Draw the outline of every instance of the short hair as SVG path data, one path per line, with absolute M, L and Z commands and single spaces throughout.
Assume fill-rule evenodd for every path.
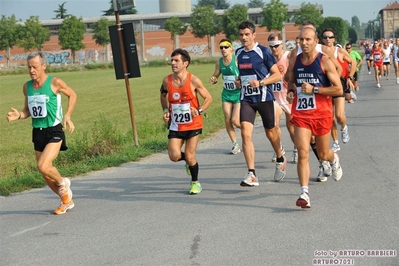
M 334 29 L 330 28 L 327 28 L 323 30 L 322 35 L 326 32 L 329 31 L 333 33 L 335 38 L 335 33 Z
M 352 44 L 351 43 L 347 43 L 345 46 L 345 47 L 352 46 Z
M 177 49 L 176 49 L 172 52 L 171 57 L 173 57 L 177 55 L 181 55 L 181 58 L 183 62 L 188 62 L 187 68 L 190 64 L 191 59 L 189 54 L 186 50 L 179 48 Z
M 268 38 L 268 41 L 271 41 L 274 40 L 277 36 L 278 40 L 282 40 L 282 37 L 280 33 L 278 32 L 274 32 L 270 34 Z
M 39 51 L 37 51 L 30 53 L 27 57 L 27 62 L 33 58 L 36 58 L 34 57 L 39 56 L 40 61 L 41 65 L 43 65 L 47 63 L 47 58 L 45 54 L 43 52 Z
M 255 33 L 255 26 L 252 22 L 248 21 L 246 21 L 242 22 L 238 27 L 238 30 L 249 29 L 253 32 L 251 33 Z
M 300 30 L 302 30 L 304 28 L 313 28 L 316 32 L 316 27 L 314 22 L 307 20 L 306 20 L 302 22 L 300 26 Z
M 229 42 L 231 45 L 232 47 L 232 41 L 230 39 L 224 38 L 220 40 L 219 44 L 223 42 Z

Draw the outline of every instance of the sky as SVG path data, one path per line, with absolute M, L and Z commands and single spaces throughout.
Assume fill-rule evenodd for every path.
M 55 17 L 54 10 L 57 10 L 59 5 L 66 1 L 64 8 L 66 8 L 68 14 L 72 14 L 78 17 L 98 17 L 102 15 L 104 10 L 110 9 L 109 0 L 19 0 L 0 0 L 0 14 L 8 17 L 14 14 L 16 18 L 24 21 L 33 15 L 38 16 L 40 20 L 47 20 Z M 376 18 L 379 11 L 395 0 L 299 0 L 281 0 L 281 2 L 290 5 L 299 5 L 302 3 L 318 4 L 323 6 L 323 17 L 327 16 L 340 17 L 350 22 L 352 17 L 356 15 L 359 19 L 361 23 L 365 23 Z M 139 14 L 148 14 L 159 13 L 159 0 L 136 0 L 136 8 Z M 249 0 L 227 0 L 230 5 L 239 4 L 246 4 Z M 191 0 L 191 5 L 197 4 L 197 0 Z M 270 2 L 267 0 L 262 0 L 266 3 Z

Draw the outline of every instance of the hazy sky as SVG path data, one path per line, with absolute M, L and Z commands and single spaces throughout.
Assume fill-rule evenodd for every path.
M 58 9 L 58 5 L 66 1 L 65 7 L 68 14 L 72 14 L 78 17 L 97 17 L 102 15 L 104 10 L 109 9 L 109 0 L 0 0 L 0 14 L 8 17 L 15 13 L 16 18 L 24 21 L 32 15 L 37 15 L 42 20 L 53 19 L 55 16 L 54 10 Z M 330 16 L 340 17 L 351 22 L 351 18 L 356 15 L 362 23 L 376 18 L 376 14 L 394 0 L 380 0 L 303 0 L 282 0 L 282 2 L 291 5 L 300 5 L 302 2 L 322 5 L 324 10 L 323 17 Z M 136 8 L 140 14 L 144 14 L 159 13 L 159 0 L 136 0 Z M 248 0 L 227 0 L 231 5 L 238 4 L 246 4 Z M 197 4 L 197 0 L 191 0 L 192 5 Z M 264 0 L 265 4 L 270 1 Z

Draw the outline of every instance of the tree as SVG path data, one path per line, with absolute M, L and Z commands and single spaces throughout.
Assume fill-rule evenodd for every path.
M 24 48 L 25 52 L 31 50 L 35 48 L 41 51 L 42 47 L 45 42 L 50 40 L 50 33 L 49 29 L 42 26 L 39 20 L 39 16 L 30 16 L 30 18 L 25 21 L 25 25 L 21 27 L 21 29 L 19 33 L 19 37 L 18 46 Z
M 265 3 L 261 0 L 251 0 L 247 3 L 247 7 L 250 8 L 262 8 L 262 10 L 265 6 Z
M 336 43 L 338 43 L 342 45 L 344 45 L 348 39 L 348 27 L 346 23 L 342 18 L 338 17 L 326 17 L 324 20 L 323 24 L 320 25 L 319 35 L 320 34 L 322 34 L 322 31 L 327 28 L 331 28 L 334 30 Z
M 199 0 L 197 6 L 195 7 L 202 6 L 211 6 L 216 10 L 223 9 L 227 9 L 231 6 L 230 5 L 226 0 Z
M 113 0 L 110 0 L 110 8 L 107 10 L 101 12 L 104 12 L 103 16 L 111 16 L 115 14 L 113 2 Z M 137 14 L 138 11 L 134 8 L 129 9 L 125 10 L 119 12 L 120 15 L 135 14 Z
M 65 6 L 66 2 L 64 2 L 60 5 L 58 5 L 58 9 L 54 10 L 55 14 L 56 12 L 56 17 L 53 19 L 63 19 L 68 17 L 69 15 L 67 13 L 67 9 L 65 9 L 64 4 Z
M 284 22 L 289 19 L 288 9 L 288 5 L 283 3 L 279 0 L 271 0 L 261 12 L 263 16 L 262 26 L 266 26 L 269 32 L 270 31 L 274 30 L 281 31 L 284 26 Z
M 357 43 L 358 38 L 356 30 L 352 27 L 348 27 L 348 34 L 349 38 L 348 42 L 351 43 Z
M 187 25 L 177 17 L 172 17 L 165 21 L 165 30 L 170 32 L 171 35 L 171 39 L 173 40 L 173 49 L 176 49 L 176 45 L 175 38 L 177 36 L 182 35 L 186 32 L 187 28 Z
M 6 18 L 6 16 L 2 14 L 0 22 L 0 51 L 7 51 L 7 66 L 9 69 L 10 65 L 10 49 L 11 49 L 17 44 L 18 40 L 18 33 L 20 30 L 21 26 L 17 24 L 17 21 L 14 14 L 10 17 Z
M 109 42 L 110 44 L 109 26 L 113 25 L 113 22 L 110 21 L 106 18 L 102 18 L 97 21 L 98 22 L 93 23 L 93 40 L 94 38 L 96 44 L 103 46 L 106 46 Z
M 72 15 L 67 18 L 65 18 L 60 28 L 58 33 L 59 37 L 59 43 L 62 49 L 70 49 L 72 55 L 73 63 L 75 63 L 75 52 L 81 49 L 85 48 L 85 46 L 82 42 L 86 28 L 86 24 L 82 22 L 82 18 L 78 18 Z
M 222 25 L 223 31 L 227 38 L 231 40 L 238 40 L 239 38 L 238 31 L 238 27 L 241 22 L 247 20 L 247 13 L 248 9 L 245 5 L 239 4 L 237 4 L 226 10 L 222 18 Z
M 210 56 L 210 36 L 214 36 L 220 32 L 221 32 L 220 26 L 220 22 L 217 14 L 215 14 L 213 7 L 209 6 L 198 6 L 194 8 L 191 14 L 191 22 L 192 32 L 195 38 L 202 38 L 207 37 L 208 43 L 208 51 Z
M 356 30 L 360 30 L 360 21 L 358 17 L 357 16 L 353 16 L 351 19 L 351 26 Z
M 306 3 L 302 3 L 299 10 L 295 10 L 295 14 L 293 19 L 295 24 L 296 25 L 300 25 L 305 21 L 311 21 L 315 24 L 317 29 L 323 22 L 323 18 L 322 15 L 318 9 L 317 8 L 317 4 Z

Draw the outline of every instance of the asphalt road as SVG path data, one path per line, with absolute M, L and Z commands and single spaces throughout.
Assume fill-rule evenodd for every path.
M 275 164 L 271 162 L 272 149 L 258 120 L 254 133 L 254 141 L 256 149 L 256 169 L 261 185 L 255 188 L 245 188 L 238 186 L 247 172 L 243 154 L 229 156 L 230 143 L 224 130 L 199 144 L 197 157 L 200 167 L 200 180 L 204 190 L 198 195 L 188 195 L 189 179 L 185 171 L 183 162 L 171 163 L 165 151 L 139 161 L 73 178 L 72 187 L 74 194 L 75 208 L 60 216 L 51 214 L 60 201 L 48 188 L 37 189 L 0 198 L 0 265 L 214 265 L 339 265 L 399 265 L 398 187 L 399 141 L 399 85 L 395 83 L 395 75 L 391 73 L 391 80 L 382 79 L 382 89 L 377 89 L 373 74 L 369 76 L 364 67 L 360 77 L 360 89 L 356 103 L 345 105 L 351 139 L 349 143 L 341 145 L 340 157 L 344 175 L 338 183 L 331 179 L 324 183 L 314 182 L 319 167 L 316 159 L 311 155 L 311 176 L 310 193 L 312 208 L 307 210 L 300 209 L 294 205 L 300 193 L 295 164 L 289 164 L 286 178 L 277 184 L 273 180 Z M 290 160 L 293 148 L 283 127 L 283 142 Z

